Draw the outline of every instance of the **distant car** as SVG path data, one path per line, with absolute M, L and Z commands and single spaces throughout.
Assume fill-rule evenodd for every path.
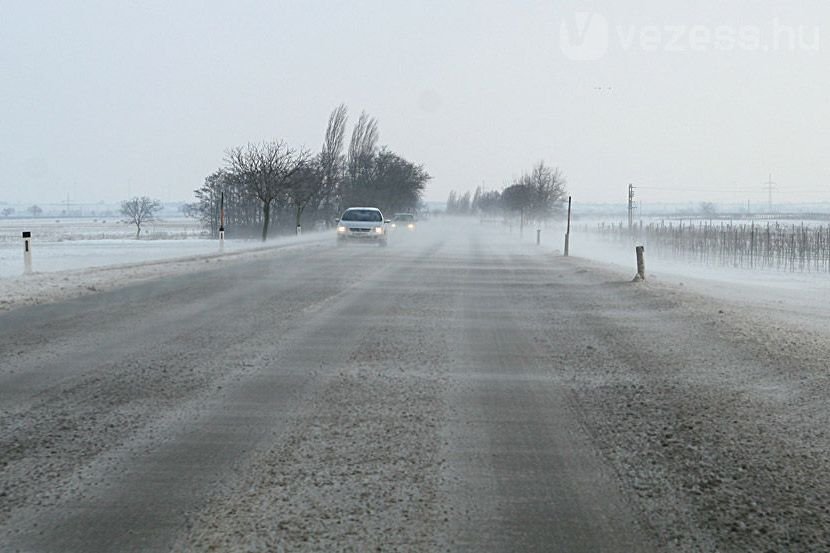
M 371 207 L 354 207 L 346 210 L 338 220 L 337 233 L 337 243 L 339 247 L 351 241 L 359 242 L 374 242 L 383 247 L 387 245 L 387 225 L 389 221 L 385 220 L 382 213 L 379 209 Z
M 393 217 L 391 225 L 395 229 L 399 228 L 406 229 L 411 231 L 415 230 L 416 226 L 416 218 L 414 214 L 410 213 L 396 213 Z

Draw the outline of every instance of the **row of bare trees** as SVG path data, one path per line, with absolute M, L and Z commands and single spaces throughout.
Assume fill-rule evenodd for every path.
M 451 191 L 447 200 L 446 213 L 458 215 L 478 215 L 490 217 L 502 216 L 506 217 L 517 216 L 523 221 L 535 220 L 539 221 L 551 218 L 562 208 L 566 196 L 565 179 L 559 168 L 553 168 L 540 161 L 528 173 L 524 173 L 501 191 L 485 191 L 479 186 L 472 196 L 468 191 L 459 196 L 455 191 Z
M 430 177 L 421 165 L 414 164 L 378 144 L 379 137 L 377 121 L 363 111 L 353 127 L 350 139 L 346 147 L 347 107 L 343 103 L 330 114 L 320 153 L 313 153 L 304 147 L 296 148 L 281 140 L 252 143 L 226 150 L 224 166 L 207 177 L 203 186 L 194 192 L 198 201 L 192 208 L 215 235 L 219 229 L 220 202 L 223 202 L 226 228 L 232 233 L 243 235 L 261 227 L 261 238 L 266 241 L 271 227 L 275 224 L 284 231 L 293 226 L 299 233 L 304 221 L 324 221 L 328 226 L 345 207 L 357 205 L 375 206 L 386 212 L 411 211 L 418 207 L 425 186 Z

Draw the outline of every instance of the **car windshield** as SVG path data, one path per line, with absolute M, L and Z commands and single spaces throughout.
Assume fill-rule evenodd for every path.
M 398 214 L 394 217 L 396 221 L 405 222 L 409 222 L 414 221 L 414 216 L 411 214 Z
M 346 211 L 341 218 L 342 221 L 365 222 L 381 222 L 382 218 L 381 213 L 375 210 L 363 209 L 355 209 Z

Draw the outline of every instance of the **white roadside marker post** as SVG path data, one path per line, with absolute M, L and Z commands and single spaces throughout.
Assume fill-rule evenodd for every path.
M 635 276 L 635 280 L 645 280 L 646 276 L 645 270 L 644 251 L 644 246 L 636 246 L 637 270 L 637 275 Z
M 296 230 L 296 234 L 297 236 L 301 236 L 302 234 L 302 229 L 301 225 L 297 225 Z
M 540 245 L 540 241 L 541 229 L 537 229 L 536 244 L 537 246 Z
M 571 212 L 571 196 L 568 196 L 567 227 L 565 237 L 564 252 L 564 256 L 567 257 L 569 256 L 569 242 L 570 234 Z
M 24 274 L 32 274 L 32 265 L 31 242 L 31 231 L 22 231 L 22 237 L 24 241 Z
M 224 224 L 224 190 L 221 194 L 220 205 L 220 224 L 219 231 L 220 253 L 224 251 L 224 237 L 225 233 Z

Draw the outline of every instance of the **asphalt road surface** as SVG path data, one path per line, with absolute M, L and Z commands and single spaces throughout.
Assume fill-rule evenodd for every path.
M 14 309 L 0 318 L 0 551 L 54 552 L 203 551 L 821 551 L 830 548 L 829 482 L 827 336 L 734 304 L 723 304 L 672 286 L 638 282 L 588 261 L 549 254 L 500 230 L 476 225 L 457 231 L 432 223 L 382 249 L 365 246 L 335 248 L 333 241 L 53 304 Z

